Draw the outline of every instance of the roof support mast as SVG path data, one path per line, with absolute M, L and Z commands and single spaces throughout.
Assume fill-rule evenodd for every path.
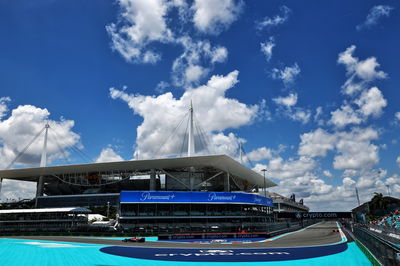
M 193 129 L 193 106 L 191 101 L 189 112 L 190 112 L 189 121 L 189 128 L 188 145 L 188 157 L 192 157 L 195 153 L 195 147 Z
M 46 123 L 45 127 L 45 131 L 43 147 L 40 164 L 40 167 L 46 167 L 47 159 L 47 144 L 48 134 L 48 130 L 50 127 L 48 123 Z M 40 176 L 37 183 L 36 199 L 36 203 L 35 204 L 37 208 L 37 197 L 39 196 L 43 196 L 44 178 L 43 176 Z

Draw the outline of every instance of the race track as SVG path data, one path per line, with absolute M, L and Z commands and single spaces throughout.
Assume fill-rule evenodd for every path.
M 342 239 L 338 232 L 333 232 L 333 229 L 337 229 L 337 223 L 333 221 L 328 221 L 313 225 L 304 229 L 273 238 L 265 242 L 243 243 L 239 243 L 230 245 L 229 248 L 249 249 L 260 248 L 287 247 L 298 247 L 324 245 L 332 244 L 340 242 Z M 175 241 L 148 241 L 144 243 L 126 243 L 115 239 L 85 238 L 61 236 L 26 236 L 22 237 L 14 237 L 17 239 L 26 239 L 48 241 L 68 242 L 94 244 L 114 246 L 148 247 L 159 248 L 205 248 L 205 244 L 200 244 Z M 212 243 L 207 244 L 207 248 L 227 248 L 227 244 Z
M 241 266 L 263 265 L 267 266 L 278 265 L 295 266 L 344 265 L 348 266 L 371 265 L 368 259 L 351 239 L 345 237 L 342 231 L 336 232 L 338 226 L 336 222 L 330 221 L 316 224 L 297 231 L 281 235 L 268 239 L 257 239 L 253 242 L 244 243 L 237 241 L 231 241 L 231 243 L 190 242 L 168 241 L 155 241 L 155 238 L 150 238 L 144 243 L 126 243 L 118 239 L 108 239 L 91 237 L 33 236 L 0 238 L 0 265 L 16 266 L 57 265 L 79 266 L 90 265 L 109 265 L 172 266 L 182 265 L 195 266 L 202 266 L 206 263 L 211 263 L 216 266 L 226 266 L 239 261 Z

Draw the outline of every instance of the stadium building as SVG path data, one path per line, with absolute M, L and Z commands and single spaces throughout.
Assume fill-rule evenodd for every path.
M 193 130 L 193 108 L 190 107 L 188 143 L 188 157 L 84 164 L 76 165 L 46 166 L 46 144 L 49 125 L 44 126 L 44 146 L 40 167 L 32 168 L 0 170 L 0 179 L 10 179 L 37 183 L 36 208 L 87 207 L 112 205 L 118 208 L 119 223 L 124 230 L 162 232 L 211 231 L 234 231 L 243 228 L 255 231 L 266 230 L 266 224 L 273 221 L 273 203 L 271 198 L 263 197 L 258 194 L 259 190 L 277 185 L 233 159 L 225 155 L 195 156 L 195 144 Z
M 256 230 L 261 230 L 265 223 L 272 221 L 273 201 L 258 194 L 259 189 L 275 186 L 273 182 L 225 155 L 213 155 L 188 157 L 86 164 L 3 170 L 0 171 L 0 178 L 36 182 L 43 179 L 43 186 L 38 185 L 37 206 L 41 208 L 56 207 L 82 207 L 103 206 L 108 203 L 118 206 L 120 225 L 128 230 L 188 231 L 188 226 L 193 230 L 202 230 L 219 229 L 224 226 L 228 230 L 235 230 L 239 227 L 252 227 Z

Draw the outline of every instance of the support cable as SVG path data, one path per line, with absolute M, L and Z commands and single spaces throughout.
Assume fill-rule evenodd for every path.
M 64 160 L 68 163 L 70 163 L 70 160 L 69 160 L 67 155 L 65 151 L 65 149 L 61 148 L 61 147 L 57 139 L 58 138 L 54 138 L 56 144 L 59 150 L 62 154 L 64 158 Z
M 32 144 L 43 132 L 46 128 L 47 127 L 43 127 L 43 129 L 36 135 L 35 136 L 21 152 L 19 152 L 19 153 L 11 162 L 5 169 L 10 169 L 15 162 L 21 157 Z
M 176 134 L 175 133 L 177 130 L 181 125 L 188 114 L 187 112 L 183 117 L 179 123 L 175 128 L 172 133 L 168 136 L 169 137 L 164 140 L 166 141 L 163 141 L 161 146 L 160 147 L 157 151 L 156 153 L 156 157 L 158 157 L 160 154 L 160 152 L 165 145 L 172 136 Z
M 64 144 L 65 147 L 67 147 L 76 153 L 85 161 L 87 161 L 91 163 L 94 161 L 86 154 L 74 144 L 72 143 L 68 143 L 64 141 L 62 144 Z M 54 129 L 53 132 L 56 136 L 56 138 L 61 139 L 62 139 L 57 133 Z
M 180 153 L 180 157 L 182 157 L 184 146 L 186 142 L 186 137 L 188 137 L 188 129 L 190 121 L 190 119 L 188 119 L 184 133 L 184 137 L 182 143 Z
M 206 148 L 210 154 L 216 154 L 216 152 L 213 145 L 212 146 L 212 142 L 210 138 L 205 132 L 201 125 L 198 121 L 195 114 L 194 115 L 194 120 L 196 125 L 198 125 L 198 130 L 203 139 L 204 143 L 206 144 Z

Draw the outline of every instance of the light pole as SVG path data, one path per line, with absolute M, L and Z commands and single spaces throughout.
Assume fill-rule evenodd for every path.
M 109 218 L 109 212 L 110 206 L 110 202 L 107 202 L 107 218 Z
M 263 172 L 264 182 L 264 197 L 266 197 L 266 182 L 265 171 L 266 173 L 267 169 L 262 169 L 261 171 Z

